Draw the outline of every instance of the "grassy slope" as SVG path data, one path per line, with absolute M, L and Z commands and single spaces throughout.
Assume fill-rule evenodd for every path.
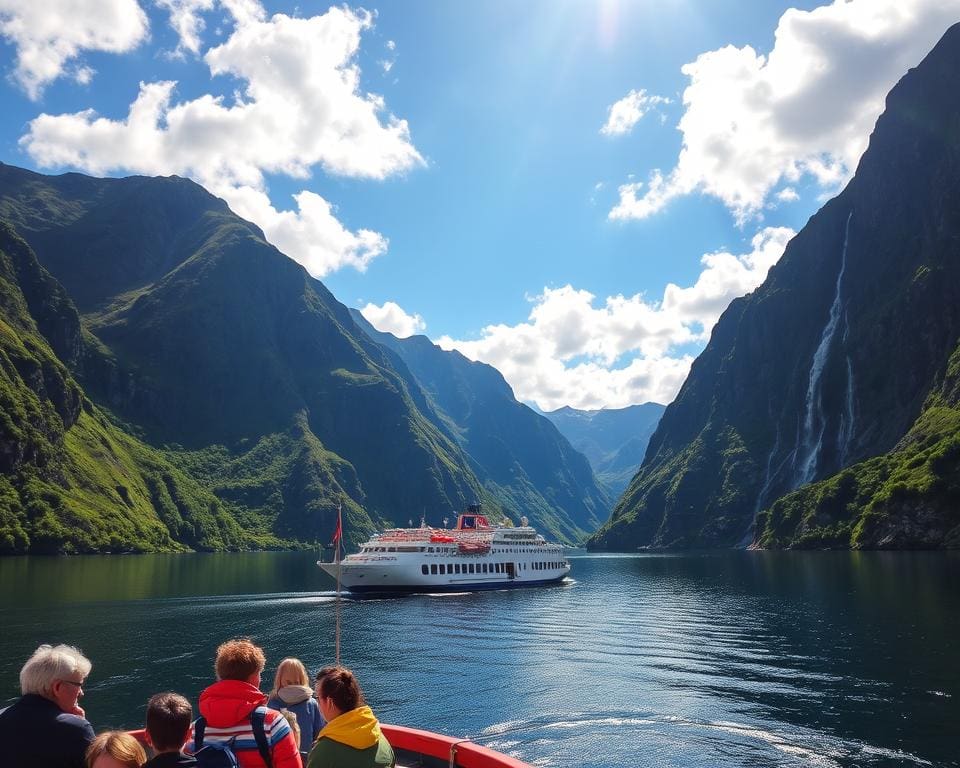
M 215 497 L 165 460 L 160 453 L 120 431 L 87 399 L 64 365 L 56 357 L 31 316 L 18 278 L 26 274 L 54 290 L 57 284 L 43 271 L 25 244 L 5 225 L 0 224 L 0 444 L 3 472 L 0 476 L 0 553 L 32 553 L 126 551 L 181 551 L 187 548 L 224 549 L 249 545 L 246 537 Z

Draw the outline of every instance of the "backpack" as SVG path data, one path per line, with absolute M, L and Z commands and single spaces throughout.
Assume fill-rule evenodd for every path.
M 212 741 L 204 745 L 204 735 L 206 727 L 206 719 L 201 715 L 194 723 L 194 752 L 193 756 L 200 768 L 239 768 L 239 762 L 234 750 L 235 736 L 228 741 Z M 273 768 L 270 752 L 265 732 L 264 724 L 267 708 L 261 705 L 251 712 L 250 718 L 254 735 L 260 755 L 268 768 Z

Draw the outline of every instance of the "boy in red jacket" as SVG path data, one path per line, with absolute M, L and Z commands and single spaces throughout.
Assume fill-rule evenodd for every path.
M 200 714 L 206 721 L 202 744 L 207 744 L 213 741 L 228 742 L 233 739 L 232 747 L 241 768 L 267 768 L 256 742 L 251 715 L 258 707 L 265 707 L 268 697 L 260 691 L 261 675 L 266 663 L 264 652 L 249 639 L 242 638 L 228 641 L 220 645 L 217 651 L 215 666 L 218 681 L 202 692 L 199 703 Z M 297 744 L 286 720 L 279 711 L 267 709 L 264 715 L 263 729 L 273 768 L 303 768 Z M 193 736 L 187 751 L 196 752 Z

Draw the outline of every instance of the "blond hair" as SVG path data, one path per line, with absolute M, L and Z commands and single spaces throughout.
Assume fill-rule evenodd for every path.
M 128 733 L 120 731 L 108 731 L 98 735 L 88 747 L 85 754 L 86 768 L 92 768 L 96 760 L 103 755 L 107 754 L 128 768 L 140 768 L 148 761 L 145 751 L 139 742 Z
M 305 666 L 298 658 L 285 658 L 278 665 L 274 680 L 273 688 L 271 692 L 271 696 L 276 696 L 281 688 L 290 685 L 300 685 L 310 687 L 310 680 Z

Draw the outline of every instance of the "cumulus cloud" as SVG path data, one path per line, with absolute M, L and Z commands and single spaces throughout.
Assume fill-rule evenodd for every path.
M 616 102 L 609 108 L 607 121 L 601 129 L 600 133 L 609 136 L 619 136 L 629 133 L 644 115 L 652 108 L 658 105 L 671 103 L 669 98 L 653 95 L 648 95 L 644 89 L 631 90 L 628 95 Z
M 360 311 L 367 321 L 379 331 L 391 333 L 399 338 L 405 338 L 423 331 L 426 327 L 424 320 L 419 314 L 409 314 L 396 303 L 388 300 L 381 306 L 371 303 L 366 304 Z
M 685 345 L 704 343 L 717 319 L 732 299 L 756 288 L 765 278 L 770 266 L 778 260 L 794 231 L 786 228 L 766 228 L 754 236 L 750 253 L 738 255 L 720 251 L 702 256 L 703 269 L 694 285 L 685 288 L 668 283 L 660 301 L 647 301 L 643 295 L 607 297 L 599 306 L 594 295 L 569 285 L 544 291 L 532 299 L 533 306 L 527 322 L 512 326 L 502 324 L 485 327 L 479 340 L 457 340 L 445 336 L 436 341 L 444 349 L 456 349 L 472 359 L 489 363 L 500 370 L 521 400 L 533 401 L 546 410 L 569 404 L 579 408 L 620 407 L 649 400 L 670 403 L 685 378 L 693 357 L 674 352 Z
M 16 47 L 16 69 L 11 75 L 32 100 L 39 99 L 45 86 L 64 75 L 71 76 L 81 83 L 88 83 L 94 70 L 82 65 L 72 68 L 67 66 L 85 51 L 120 53 L 135 49 L 148 35 L 148 19 L 136 0 L 46 0 L 31 2 L 20 0 L 0 0 L 0 34 Z
M 93 110 L 57 115 L 43 114 L 33 120 L 20 144 L 41 167 L 76 167 L 98 175 L 118 171 L 151 174 L 180 174 L 194 179 L 221 196 L 262 227 L 269 238 L 318 277 L 347 264 L 361 269 L 386 248 L 386 239 L 369 229 L 350 233 L 337 222 L 330 204 L 318 195 L 305 191 L 295 196 L 297 211 L 277 211 L 267 197 L 265 173 L 306 179 L 316 166 L 330 174 L 379 180 L 424 163 L 411 141 L 407 122 L 387 113 L 382 97 L 360 92 L 356 59 L 362 33 L 373 24 L 368 12 L 333 7 L 325 15 L 304 19 L 278 14 L 264 21 L 261 6 L 248 0 L 224 0 L 237 25 L 225 43 L 209 50 L 204 57 L 212 75 L 232 75 L 246 85 L 233 100 L 210 94 L 186 101 L 176 101 L 174 81 L 143 83 L 124 120 L 99 117 Z M 180 7 L 198 9 L 201 3 L 184 1 Z
M 682 95 L 685 110 L 678 127 L 684 138 L 675 168 L 667 174 L 655 170 L 644 190 L 639 183 L 621 185 L 619 202 L 609 213 L 611 219 L 645 218 L 662 209 L 671 199 L 697 191 L 720 199 L 741 223 L 756 215 L 781 183 L 795 184 L 801 177 L 809 177 L 828 191 L 835 191 L 851 177 L 889 90 L 909 68 L 916 65 L 960 14 L 960 0 L 839 0 L 811 11 L 787 10 L 779 20 L 773 48 L 767 57 L 751 48 L 730 46 L 704 53 L 681 69 L 691 82 Z

